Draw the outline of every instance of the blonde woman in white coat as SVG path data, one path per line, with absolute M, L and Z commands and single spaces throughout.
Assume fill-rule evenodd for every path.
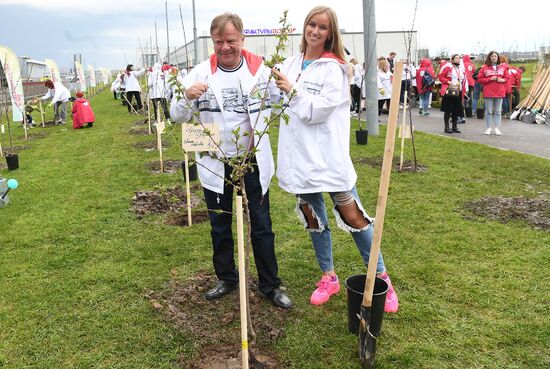
M 320 5 L 310 11 L 304 22 L 301 53 L 284 61 L 281 71 L 272 69 L 277 78 L 277 85 L 285 94 L 285 100 L 294 93 L 287 111 L 290 117 L 288 124 L 281 124 L 279 134 L 277 175 L 281 188 L 297 196 L 296 212 L 309 232 L 322 275 L 310 299 L 311 304 L 320 305 L 328 301 L 331 295 L 338 293 L 340 289 L 339 281 L 334 269 L 331 232 L 328 225 L 327 213 L 323 199 L 323 192 L 328 192 L 335 204 L 334 211 L 338 226 L 344 230 L 351 233 L 365 264 L 368 264 L 373 232 L 373 220 L 363 209 L 355 187 L 357 177 L 349 154 L 350 130 L 349 101 L 349 69 L 344 60 L 344 53 L 336 15 L 333 9 Z M 397 311 L 398 301 L 390 281 L 381 254 L 377 266 L 377 274 L 390 284 L 385 310 L 391 312 Z
M 385 59 L 380 59 L 378 63 L 377 79 L 378 95 L 378 115 L 380 116 L 385 103 L 389 111 L 390 99 L 392 92 L 393 73 L 390 70 L 390 66 L 389 62 Z

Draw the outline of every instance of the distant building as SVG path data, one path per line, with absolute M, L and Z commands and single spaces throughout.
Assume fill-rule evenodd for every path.
M 383 56 L 387 57 L 392 50 L 397 54 L 396 59 L 399 60 L 407 57 L 407 45 L 410 41 L 410 54 L 413 62 L 417 62 L 417 31 L 408 32 L 404 31 L 389 31 L 387 32 L 377 32 L 376 49 L 376 57 Z M 197 38 L 198 51 L 197 49 L 198 61 L 194 61 L 194 42 L 191 41 L 184 45 L 177 48 L 169 54 L 169 58 L 172 63 L 178 65 L 179 69 L 195 65 L 207 59 L 213 52 L 213 44 L 210 36 L 201 36 Z M 268 58 L 274 53 L 278 40 L 276 37 L 278 29 L 245 29 L 245 48 L 251 52 Z M 348 32 L 342 31 L 343 42 L 348 53 L 347 62 L 353 57 L 362 63 L 365 61 L 364 52 L 364 41 L 363 32 Z M 299 53 L 302 34 L 294 33 L 290 33 L 288 39 L 288 44 L 287 49 L 282 55 L 286 57 Z M 168 58 L 160 58 L 165 61 Z

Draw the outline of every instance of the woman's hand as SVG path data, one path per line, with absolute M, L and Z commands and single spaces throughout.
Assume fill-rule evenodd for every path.
M 272 68 L 272 72 L 275 77 L 275 82 L 278 88 L 283 91 L 283 92 L 288 93 L 292 90 L 293 86 L 285 75 L 281 73 L 278 69 L 274 68 Z
M 498 77 L 496 80 L 497 82 L 501 83 L 505 82 L 505 79 L 503 78 Z
M 185 89 L 185 97 L 189 100 L 193 100 L 198 98 L 204 94 L 208 89 L 208 84 L 204 82 L 197 82 L 192 85 L 189 88 Z

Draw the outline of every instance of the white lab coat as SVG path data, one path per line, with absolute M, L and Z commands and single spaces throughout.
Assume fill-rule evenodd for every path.
M 175 122 L 185 122 L 191 119 L 193 112 L 197 110 L 200 102 L 200 120 L 204 123 L 215 123 L 219 125 L 221 141 L 220 146 L 224 152 L 228 152 L 230 145 L 234 146 L 232 131 L 234 127 L 233 122 L 227 120 L 224 114 L 223 106 L 222 87 L 216 77 L 216 60 L 214 54 L 209 59 L 194 67 L 183 80 L 183 86 L 189 87 L 196 82 L 208 82 L 209 90 L 197 100 L 188 101 L 184 98 L 178 101 L 177 98 L 173 98 L 170 111 L 171 116 Z M 243 50 L 246 65 L 242 65 L 252 71 L 248 80 L 241 81 L 245 91 L 249 91 L 248 98 L 248 113 L 252 127 L 256 124 L 255 132 L 264 132 L 266 125 L 264 118 L 269 118 L 271 113 L 270 102 L 266 102 L 268 108 L 260 111 L 257 109 L 260 104 L 256 94 L 258 88 L 263 91 L 271 71 L 265 66 L 260 58 Z M 206 155 L 200 157 L 197 152 L 196 157 L 198 164 L 198 174 L 202 186 L 217 193 L 223 194 L 224 186 L 224 162 Z M 255 133 L 254 138 L 254 144 L 257 148 L 256 158 L 258 166 L 263 195 L 267 192 L 271 179 L 274 174 L 274 163 L 268 134 L 264 135 L 258 143 L 260 137 Z M 269 87 L 270 99 L 274 101 L 279 98 L 280 92 L 272 81 Z
M 52 105 L 56 103 L 57 102 L 68 102 L 69 99 L 71 95 L 70 94 L 69 90 L 59 82 L 55 82 L 54 84 L 54 88 L 52 89 L 48 89 L 48 92 L 42 97 L 40 98 L 43 100 L 47 100 L 51 98 L 51 103 Z
M 288 192 L 295 194 L 326 192 L 350 191 L 356 183 L 357 176 L 350 157 L 350 121 L 349 106 L 350 102 L 348 70 L 348 65 L 340 61 L 331 53 L 325 53 L 302 71 L 302 54 L 286 59 L 281 70 L 291 81 L 298 81 L 294 84 L 297 94 L 290 102 L 289 110 L 285 111 L 289 114 L 289 123 L 285 124 L 282 120 L 280 124 L 277 163 L 277 177 L 281 188 Z

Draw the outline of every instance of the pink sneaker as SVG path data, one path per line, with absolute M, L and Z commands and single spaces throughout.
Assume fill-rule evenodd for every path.
M 319 287 L 311 294 L 310 300 L 311 304 L 316 305 L 320 305 L 328 301 L 331 295 L 337 294 L 340 290 L 339 280 L 337 276 L 333 277 L 329 276 L 324 276 L 315 284 Z
M 389 287 L 386 297 L 384 311 L 388 313 L 396 313 L 398 310 L 399 303 L 398 302 L 398 297 L 394 289 L 391 281 L 387 272 L 385 272 L 378 276 L 385 281 L 386 281 Z

